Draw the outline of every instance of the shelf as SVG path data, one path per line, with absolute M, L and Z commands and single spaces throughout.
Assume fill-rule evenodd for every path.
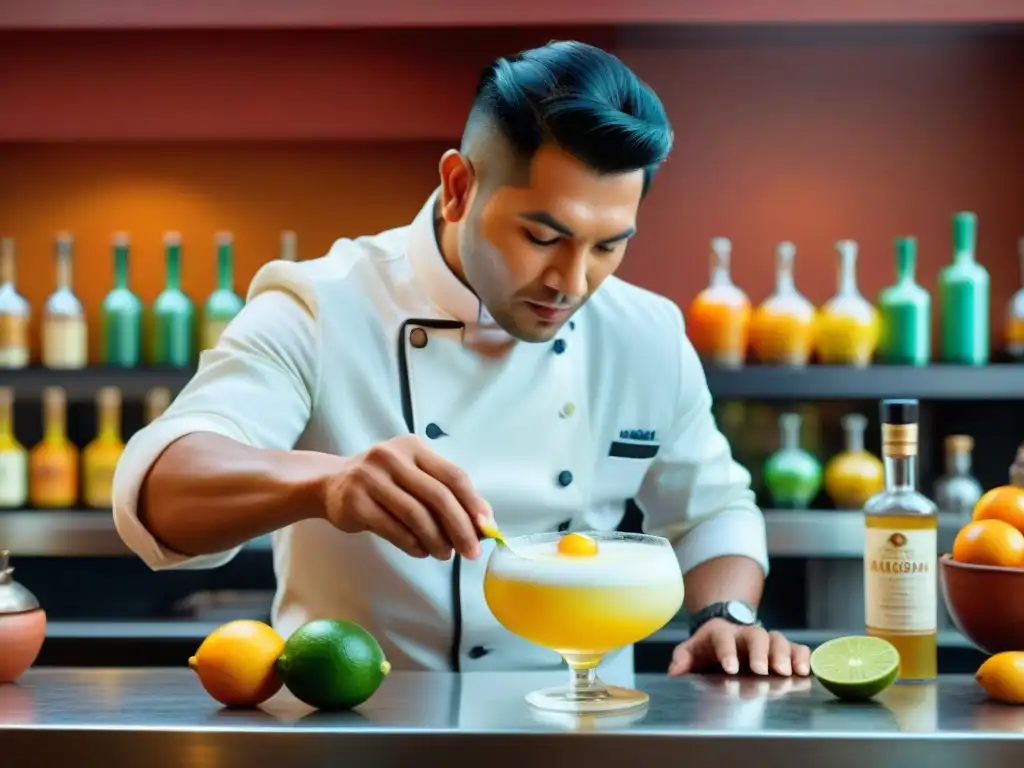
M 639 0 L 628 3 L 611 0 L 552 3 L 546 0 L 520 0 L 516 3 L 481 3 L 468 0 L 426 3 L 419 0 L 378 0 L 372 3 L 337 2 L 333 0 L 254 0 L 240 5 L 236 0 L 178 0 L 174 3 L 115 0 L 40 0 L 6 4 L 0 17 L 0 28 L 19 29 L 341 28 L 486 26 L 505 25 L 572 24 L 576 25 L 652 23 L 667 24 L 699 23 L 910 22 L 1012 22 L 1024 19 L 1024 6 L 1017 0 L 899 0 L 831 0 L 817 3 L 804 0 Z
M 106 386 L 118 387 L 125 399 L 141 399 L 150 390 L 157 387 L 168 387 L 175 395 L 185 386 L 194 374 L 192 369 L 179 369 L 141 368 L 133 369 L 93 367 L 72 371 L 56 371 L 39 367 L 2 372 L 4 384 L 14 388 L 16 399 L 36 399 L 40 397 L 44 388 L 50 386 L 64 387 L 69 401 L 83 401 L 92 399 L 99 388 Z
M 818 510 L 795 511 L 781 510 L 765 510 L 768 551 L 772 558 L 859 559 L 864 556 L 864 514 L 858 511 Z M 940 519 L 938 546 L 941 553 L 950 551 L 956 534 L 961 524 Z
M 801 369 L 750 366 L 736 371 L 706 367 L 709 388 L 716 398 L 767 400 L 876 399 L 906 397 L 927 400 L 1016 400 L 1024 398 L 1024 364 L 994 364 L 981 367 L 942 365 L 922 367 L 896 366 L 875 366 L 867 368 L 828 366 L 811 366 Z

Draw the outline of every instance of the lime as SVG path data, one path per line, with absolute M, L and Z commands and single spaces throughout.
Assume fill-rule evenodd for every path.
M 866 701 L 883 691 L 895 681 L 899 670 L 900 658 L 897 649 L 890 643 L 880 638 L 867 636 L 848 636 L 831 640 L 816 648 L 811 655 L 810 664 L 812 673 L 826 689 L 842 700 Z
M 376 638 L 360 625 L 349 620 L 313 620 L 298 629 L 288 638 L 277 663 L 278 671 L 286 688 L 301 701 L 322 710 L 349 709 L 363 703 L 374 694 L 391 669 Z

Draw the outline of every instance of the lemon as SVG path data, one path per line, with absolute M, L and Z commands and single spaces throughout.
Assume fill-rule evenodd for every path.
M 189 667 L 196 673 L 203 687 L 212 698 L 228 707 L 254 707 L 270 698 L 281 688 L 282 682 L 276 672 L 276 663 L 285 643 L 273 628 L 259 621 L 237 620 L 221 625 L 206 637 L 194 656 L 188 660 Z
M 994 699 L 1002 703 L 1019 705 L 1024 704 L 1024 651 L 1008 651 L 995 654 L 986 660 L 979 668 L 975 677 L 980 686 Z

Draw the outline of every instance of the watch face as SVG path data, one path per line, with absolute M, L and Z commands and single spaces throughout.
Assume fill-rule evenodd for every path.
M 753 625 L 757 622 L 756 614 L 750 606 L 741 601 L 729 601 L 726 606 L 726 610 L 729 617 L 736 623 L 746 625 Z

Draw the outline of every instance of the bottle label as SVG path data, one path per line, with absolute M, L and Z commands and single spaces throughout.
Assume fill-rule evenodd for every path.
M 937 529 L 901 530 L 867 528 L 865 534 L 865 601 L 866 623 L 869 629 L 895 633 L 923 633 L 937 631 Z
M 43 353 L 43 363 L 45 367 L 65 369 L 86 367 L 87 359 L 87 331 L 84 319 L 77 317 L 47 318 L 44 324 Z
M 28 334 L 28 323 L 25 317 L 18 315 L 5 315 L 0 317 L 0 367 L 11 368 L 19 368 L 27 366 L 29 361 Z
M 73 454 L 52 452 L 46 457 L 33 457 L 30 470 L 31 498 L 34 505 L 42 507 L 63 507 L 73 505 L 77 499 L 77 467 Z
M 11 508 L 24 506 L 27 500 L 28 471 L 27 464 L 27 456 L 23 451 L 15 450 L 0 451 L 0 507 Z

